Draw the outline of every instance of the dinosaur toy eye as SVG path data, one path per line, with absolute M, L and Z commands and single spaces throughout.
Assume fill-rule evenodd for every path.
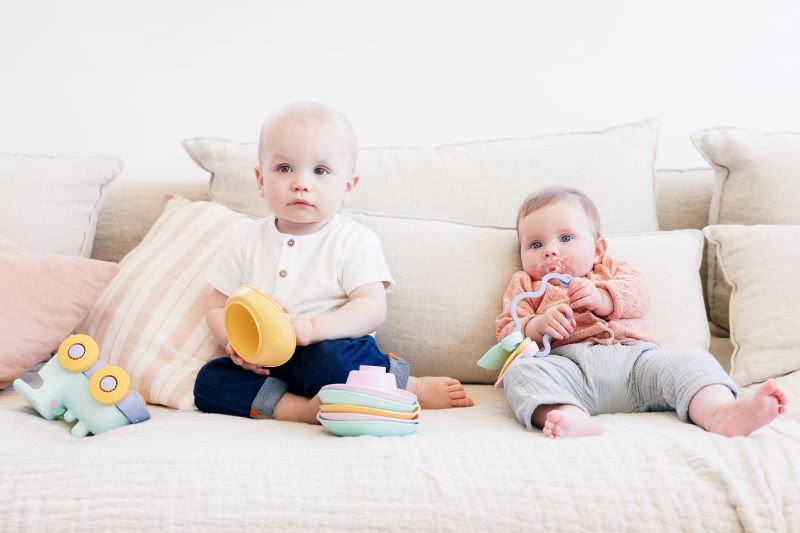
M 58 361 L 65 370 L 72 373 L 77 373 L 82 372 L 90 368 L 97 362 L 99 355 L 99 349 L 95 341 L 87 335 L 79 334 L 72 335 L 63 341 L 59 347 L 57 354 Z
M 106 365 L 93 373 L 89 381 L 89 391 L 94 399 L 98 402 L 105 405 L 114 405 L 126 397 L 130 390 L 130 379 L 128 375 L 122 368 L 112 365 Z

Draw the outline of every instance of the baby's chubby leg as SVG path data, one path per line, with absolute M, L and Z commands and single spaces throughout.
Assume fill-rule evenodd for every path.
M 297 422 L 302 422 L 312 424 L 318 424 L 317 415 L 321 402 L 318 396 L 309 398 L 286 392 L 276 404 L 273 411 L 273 419 L 278 420 Z
M 529 429 L 541 428 L 544 436 L 550 438 L 564 438 L 597 435 L 602 434 L 601 426 L 590 416 L 588 410 L 592 399 L 585 394 L 585 374 L 575 361 L 563 355 L 553 354 L 547 357 L 525 359 L 511 364 L 504 376 L 504 390 L 506 401 L 518 419 Z
M 412 376 L 408 378 L 406 389 L 416 395 L 420 404 L 423 409 L 440 409 L 456 407 L 469 407 L 474 405 L 474 401 L 468 396 L 462 384 L 456 379 L 443 376 L 431 377 L 433 376 L 419 377 Z
M 412 376 L 408 381 L 406 389 L 416 394 L 421 407 L 425 409 L 440 409 L 456 407 L 468 407 L 474 405 L 474 401 L 468 397 L 463 385 L 458 380 L 447 377 L 433 377 L 429 376 L 417 378 Z M 279 420 L 318 424 L 317 415 L 321 402 L 318 396 L 308 398 L 286 392 L 274 407 L 273 418 Z
M 292 358 L 281 366 L 269 369 L 267 378 L 253 402 L 253 408 L 259 418 L 271 418 L 277 420 L 318 424 L 317 416 L 321 402 L 317 392 L 325 385 L 346 382 L 349 372 L 358 368 L 362 365 L 385 365 L 386 357 L 376 348 L 373 338 L 366 336 L 355 339 L 328 340 L 306 346 L 298 346 Z

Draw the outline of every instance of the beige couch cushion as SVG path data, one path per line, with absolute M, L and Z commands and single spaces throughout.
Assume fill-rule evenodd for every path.
M 383 349 L 397 353 L 410 361 L 414 375 L 451 375 L 467 382 L 492 383 L 496 375 L 476 366 L 476 362 L 484 352 L 496 342 L 494 320 L 502 309 L 502 296 L 511 275 L 521 267 L 515 230 L 468 225 L 448 222 L 353 213 L 353 217 L 369 227 L 378 234 L 397 285 L 390 294 L 387 321 L 378 333 L 377 340 Z M 702 251 L 702 234 L 696 230 L 612 236 L 608 238 L 611 254 L 629 260 L 644 272 L 650 281 L 651 305 L 647 318 L 651 321 L 658 339 L 667 347 L 708 348 L 709 336 L 698 270 Z
M 794 333 L 797 319 L 793 312 L 800 301 L 800 287 L 796 279 L 796 266 L 800 261 L 800 225 L 713 225 L 704 230 L 706 236 L 716 247 L 717 261 L 732 288 L 730 303 L 730 332 L 734 350 L 731 362 L 731 375 L 739 385 L 746 385 L 800 370 L 800 353 Z
M 701 230 L 708 225 L 708 216 L 714 181 L 714 171 L 709 168 L 693 168 L 691 169 L 661 169 L 657 171 L 655 180 L 658 223 L 660 230 L 695 229 Z M 708 271 L 707 262 L 707 255 L 704 251 L 700 269 L 700 273 L 704 295 L 708 295 L 707 288 Z M 705 297 L 706 313 L 709 313 L 707 297 Z
M 710 207 L 709 224 L 800 224 L 800 211 L 795 204 L 800 196 L 800 133 L 775 133 L 759 134 L 748 130 L 735 128 L 713 128 L 694 133 L 692 141 L 703 156 L 715 170 L 715 185 Z M 727 328 L 729 323 L 728 306 L 731 289 L 719 268 L 713 265 L 716 259 L 715 250 L 709 249 L 709 277 L 708 284 L 710 317 L 719 326 Z
M 168 195 L 177 195 L 190 200 L 208 200 L 208 180 L 200 178 L 193 180 L 163 180 L 146 181 L 131 179 L 122 176 L 109 187 L 105 196 L 106 200 L 99 211 L 95 243 L 92 253 L 93 258 L 102 260 L 119 262 L 125 255 L 140 243 L 155 221 L 162 213 Z
M 715 178 L 713 170 L 709 168 L 693 168 L 689 169 L 657 169 L 655 184 L 656 192 L 658 225 L 660 230 L 693 229 L 701 229 L 708 225 L 709 210 Z
M 122 161 L 111 157 L 97 157 L 77 158 L 42 156 L 28 156 L 0 154 L 0 181 L 3 186 L 3 193 L 0 197 L 0 234 L 14 240 L 33 252 L 89 257 L 92 251 L 99 209 L 103 203 L 105 187 L 114 180 L 122 170 Z
M 360 150 L 357 171 L 362 180 L 348 207 L 370 213 L 433 218 L 467 223 L 514 227 L 517 208 L 524 197 L 535 189 L 556 184 L 574 186 L 586 192 L 597 204 L 603 220 L 605 233 L 613 233 L 656 230 L 653 166 L 658 137 L 658 123 L 653 119 L 596 132 L 569 133 L 525 138 L 477 142 L 428 148 L 369 148 Z M 235 143 L 217 139 L 188 139 L 183 143 L 190 156 L 203 168 L 211 173 L 210 195 L 213 200 L 241 212 L 262 216 L 267 213 L 267 204 L 257 194 L 253 169 L 257 161 L 256 145 Z

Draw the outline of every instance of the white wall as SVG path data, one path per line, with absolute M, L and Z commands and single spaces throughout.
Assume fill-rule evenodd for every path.
M 424 145 L 574 130 L 598 129 L 655 115 L 663 121 L 658 167 L 705 166 L 688 139 L 693 130 L 729 124 L 761 130 L 800 130 L 800 36 L 800 4 L 789 1 L 748 2 L 687 0 L 664 1 L 622 0 L 529 1 L 297 1 L 291 2 L 182 0 L 1 2 L 0 7 L 0 152 L 72 155 L 112 154 L 126 161 L 125 180 L 164 177 L 197 178 L 201 173 L 179 146 L 185 137 L 208 136 L 254 141 L 262 118 L 276 105 L 298 99 L 317 99 L 340 107 L 353 121 L 362 145 Z

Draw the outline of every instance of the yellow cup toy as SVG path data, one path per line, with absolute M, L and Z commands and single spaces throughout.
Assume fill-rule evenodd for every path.
M 279 304 L 266 295 L 255 289 L 247 286 L 242 286 L 230 295 L 224 307 L 224 325 L 229 341 L 237 354 L 250 363 L 265 367 L 273 367 L 282 365 L 292 357 L 296 347 L 296 333 L 288 317 Z

